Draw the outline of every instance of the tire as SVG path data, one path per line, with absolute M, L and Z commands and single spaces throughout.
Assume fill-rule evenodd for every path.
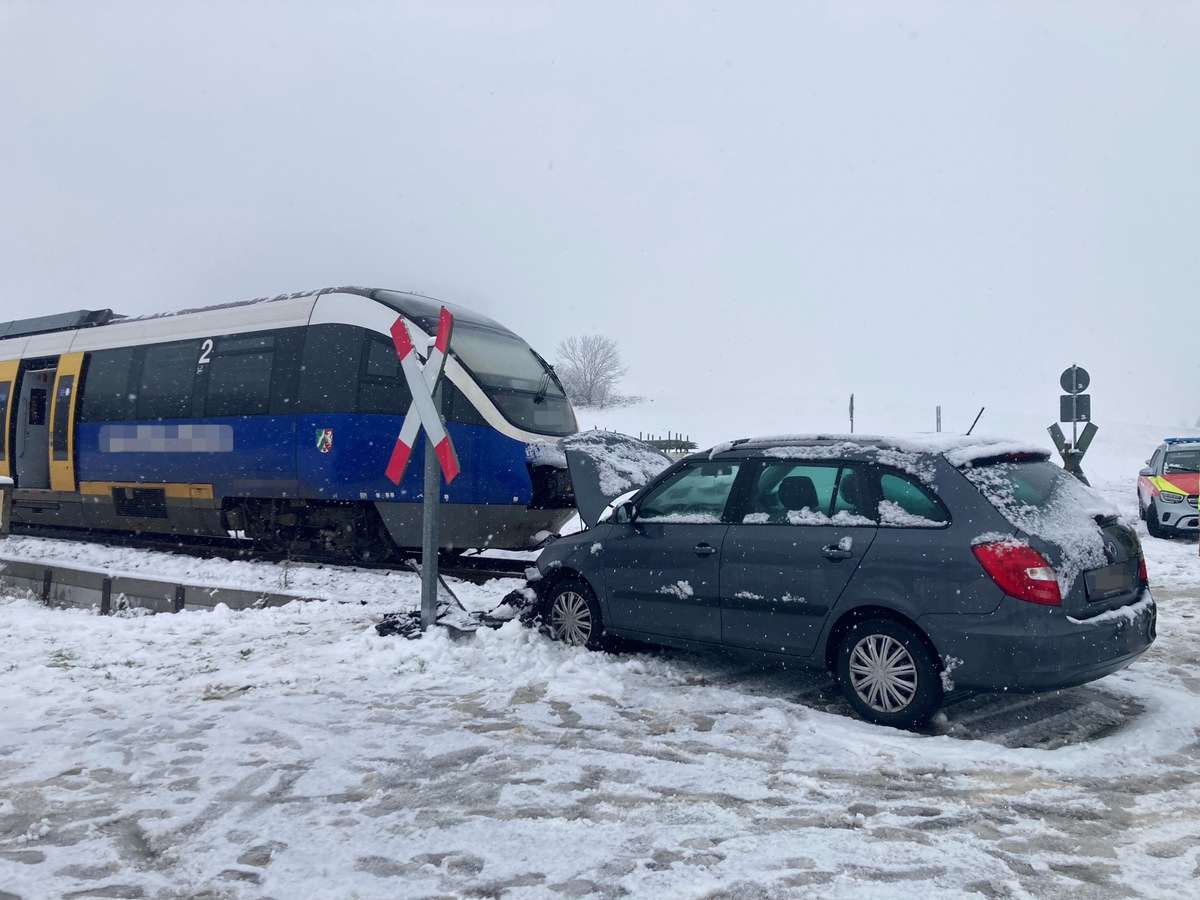
M 574 646 L 581 646 L 591 650 L 601 650 L 605 645 L 602 616 L 594 593 L 586 583 L 571 578 L 555 586 L 546 602 L 544 612 L 544 622 L 552 639 Z
M 1146 509 L 1146 515 L 1145 519 L 1149 535 L 1156 538 L 1164 538 L 1168 537 L 1168 530 L 1163 526 L 1159 522 L 1155 504 L 1152 498 Z
M 1138 517 L 1143 521 L 1147 521 L 1147 512 L 1141 496 L 1140 491 L 1137 492 L 1138 508 Z
M 943 697 L 941 678 L 921 638 L 909 627 L 888 619 L 867 619 L 851 626 L 838 646 L 837 672 L 842 691 L 859 717 L 874 723 L 909 729 L 927 724 L 940 707 Z

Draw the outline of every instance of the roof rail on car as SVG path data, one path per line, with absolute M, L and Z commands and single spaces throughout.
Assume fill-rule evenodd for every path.
M 110 308 L 101 310 L 82 310 L 13 321 L 0 324 L 0 339 L 71 330 L 102 325 L 124 317 L 114 314 Z

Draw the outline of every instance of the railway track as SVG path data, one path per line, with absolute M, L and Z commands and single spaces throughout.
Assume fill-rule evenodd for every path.
M 328 555 L 294 553 L 253 540 L 233 538 L 224 539 L 207 537 L 131 535 L 127 533 L 40 526 L 13 525 L 12 534 L 60 540 L 83 541 L 113 547 L 150 550 L 207 558 L 315 565 L 319 566 L 334 565 L 376 570 L 419 570 L 420 554 L 392 556 L 381 560 L 365 560 L 340 558 Z M 479 584 L 498 578 L 520 578 L 533 563 L 532 559 L 513 559 L 478 555 L 470 551 L 463 553 L 443 553 L 439 555 L 439 574 Z

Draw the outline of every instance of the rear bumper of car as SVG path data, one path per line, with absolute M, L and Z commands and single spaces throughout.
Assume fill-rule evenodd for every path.
M 1087 619 L 1072 618 L 1059 607 L 1047 607 L 1007 598 L 994 613 L 986 615 L 928 615 L 917 620 L 935 646 L 941 660 L 946 688 L 985 691 L 1009 690 L 1023 692 L 1049 691 L 1090 682 L 1127 666 L 1148 649 L 1156 635 L 1156 606 L 1148 591 L 1139 602 Z

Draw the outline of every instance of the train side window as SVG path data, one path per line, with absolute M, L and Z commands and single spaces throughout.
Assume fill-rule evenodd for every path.
M 411 402 L 411 393 L 402 371 L 394 343 L 381 335 L 367 333 L 358 387 L 357 410 L 363 413 L 402 415 L 406 413 Z
M 125 421 L 134 418 L 133 397 L 129 387 L 133 356 L 133 347 L 94 351 L 89 356 L 81 386 L 81 404 L 79 412 L 79 422 Z
M 275 332 L 275 349 L 270 392 L 270 414 L 275 415 L 296 413 L 299 387 L 298 380 L 301 353 L 303 348 L 304 330 L 300 328 L 290 328 Z
M 299 382 L 299 411 L 309 413 L 351 412 L 355 409 L 357 398 L 357 383 L 364 343 L 362 330 L 349 325 L 333 324 L 321 324 L 309 327 L 305 336 Z
M 46 419 L 48 402 L 48 391 L 43 388 L 32 388 L 29 393 L 28 408 L 26 424 L 33 426 L 45 426 L 47 423 Z
M 395 379 L 403 377 L 399 358 L 393 342 L 373 334 L 368 336 L 364 375 L 372 377 Z
M 487 426 L 487 421 L 475 406 L 449 379 L 444 377 L 442 383 L 444 395 L 444 416 L 446 420 L 465 424 Z
M 166 419 L 191 417 L 193 386 L 196 370 L 196 349 L 194 341 L 152 345 L 145 347 L 136 399 L 136 414 L 138 419 Z
M 260 415 L 268 413 L 270 408 L 270 390 L 275 344 L 274 334 L 254 334 L 221 338 L 215 340 L 208 367 L 204 414 L 209 417 Z

